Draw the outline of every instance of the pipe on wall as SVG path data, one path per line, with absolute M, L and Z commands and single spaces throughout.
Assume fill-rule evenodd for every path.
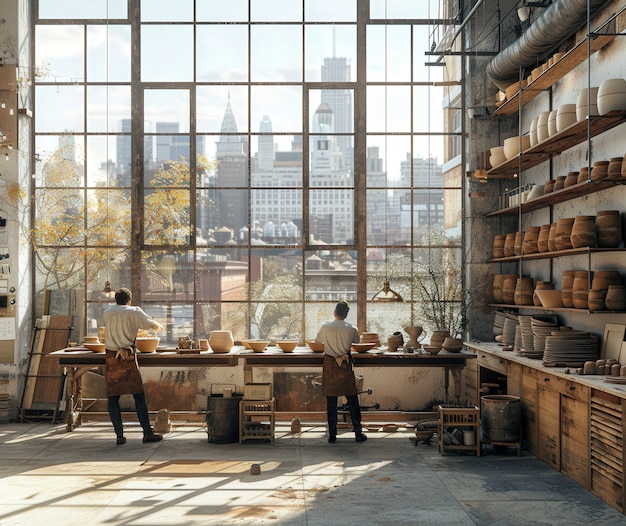
M 510 85 L 519 80 L 519 68 L 535 67 L 540 59 L 554 49 L 563 41 L 573 34 L 587 22 L 588 1 L 591 14 L 607 3 L 607 0 L 555 0 L 530 26 L 521 37 L 494 57 L 488 65 L 486 71 L 488 76 L 499 89 L 504 90 Z

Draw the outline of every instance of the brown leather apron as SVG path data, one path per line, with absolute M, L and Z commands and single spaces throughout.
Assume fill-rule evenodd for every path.
M 126 360 L 120 354 L 118 357 L 118 351 L 111 351 L 107 350 L 105 360 L 106 366 L 105 371 L 106 391 L 107 397 L 128 394 L 144 393 L 144 386 L 138 366 L 136 354 L 130 354 Z
M 341 396 L 356 395 L 357 391 L 351 356 L 350 358 L 339 365 L 336 358 L 325 354 L 323 364 L 322 387 L 322 392 L 323 396 Z

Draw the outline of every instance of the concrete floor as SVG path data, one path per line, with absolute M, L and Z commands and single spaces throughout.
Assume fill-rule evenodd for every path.
M 200 423 L 177 424 L 161 443 L 143 444 L 139 426 L 126 423 L 127 444 L 117 447 L 111 425 L 103 422 L 90 422 L 67 434 L 64 424 L 0 424 L 0 525 L 144 525 L 149 526 L 235 524 L 326 525 L 550 525 L 625 525 L 626 517 L 526 452 L 517 457 L 513 448 L 501 453 L 485 447 L 480 458 L 456 451 L 440 456 L 435 442 L 415 445 L 413 429 L 401 429 L 396 433 L 368 432 L 369 441 L 357 445 L 351 432 L 340 433 L 336 444 L 327 444 L 324 425 L 303 425 L 302 434 L 290 435 L 290 425 L 277 425 L 275 445 L 253 440 L 242 444 L 208 444 L 207 432 Z M 260 464 L 261 475 L 251 475 L 251 464 Z

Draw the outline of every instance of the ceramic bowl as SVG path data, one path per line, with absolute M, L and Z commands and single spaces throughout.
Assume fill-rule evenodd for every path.
M 430 354 L 435 354 L 439 353 L 441 349 L 440 347 L 428 346 L 423 346 L 424 351 L 425 351 Z
M 309 347 L 310 348 L 315 352 L 323 352 L 324 350 L 324 343 L 322 342 L 317 342 L 313 340 L 307 340 L 306 342 Z
M 292 352 L 295 348 L 299 342 L 297 341 L 299 340 L 277 340 L 276 342 L 277 346 L 281 348 L 284 352 Z
M 241 340 L 240 342 L 242 346 L 246 349 L 251 349 L 250 345 L 250 341 L 252 340 Z
M 99 343 L 99 339 L 98 336 L 85 336 L 84 339 L 84 343 Z
M 255 340 L 253 341 L 249 341 L 250 348 L 255 352 L 262 352 L 265 350 L 269 343 L 269 341 L 261 340 Z
M 565 104 L 560 106 L 557 112 L 556 123 L 557 133 L 559 133 L 567 128 L 573 124 L 577 121 L 576 114 L 576 104 Z
M 136 348 L 138 352 L 145 353 L 150 353 L 155 352 L 159 343 L 160 339 L 159 337 L 137 337 L 135 341 Z
M 518 156 L 520 152 L 520 136 L 514 136 L 504 140 L 504 153 L 508 161 Z M 522 146 L 521 144 L 521 151 L 524 151 L 530 148 L 530 135 L 525 135 L 521 137 Z
M 535 289 L 535 293 L 539 299 L 543 307 L 548 308 L 556 308 L 563 307 L 563 303 L 561 297 L 561 290 Z
M 92 352 L 103 353 L 105 352 L 105 344 L 103 343 L 96 343 L 84 342 L 84 347 L 92 351 Z
M 442 349 L 447 352 L 454 353 L 458 353 L 462 351 L 463 347 L 462 345 L 460 346 L 442 346 Z
M 526 200 L 530 200 L 543 196 L 544 192 L 545 185 L 539 185 L 535 184 L 529 193 Z
M 492 167 L 498 166 L 506 161 L 507 159 L 505 155 L 503 146 L 497 146 L 490 149 L 490 163 Z
M 377 345 L 373 342 L 368 342 L 370 343 L 353 343 L 350 349 L 354 352 L 360 352 L 360 353 L 369 351 Z

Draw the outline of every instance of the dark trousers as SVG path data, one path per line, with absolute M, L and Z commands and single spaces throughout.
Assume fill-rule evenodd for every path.
M 143 430 L 144 436 L 153 434 L 152 428 L 150 423 L 148 411 L 144 393 L 133 394 L 135 404 L 136 412 L 141 426 Z M 119 402 L 120 396 L 117 395 L 108 397 L 108 411 L 116 434 L 119 438 L 123 436 L 123 428 L 121 411 Z
M 338 416 L 337 412 L 338 406 L 338 396 L 327 396 L 327 415 L 329 434 L 330 437 L 335 437 L 337 434 L 337 426 Z M 350 395 L 346 397 L 348 402 L 350 414 L 355 434 L 358 434 L 362 432 L 361 419 L 361 413 L 358 395 Z

